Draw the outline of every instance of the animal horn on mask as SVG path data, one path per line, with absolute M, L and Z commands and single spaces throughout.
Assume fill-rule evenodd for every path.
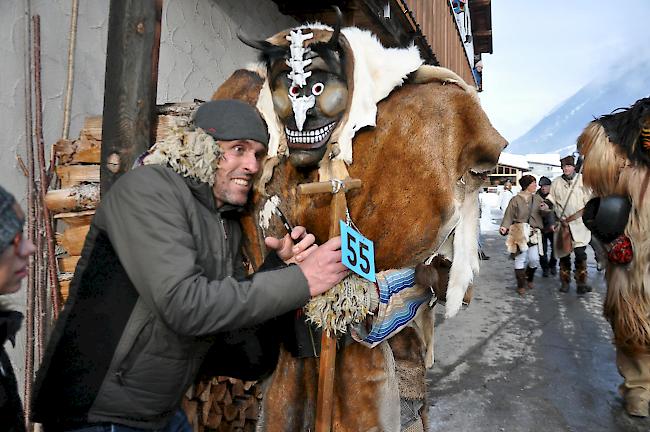
M 333 6 L 336 16 L 336 22 L 334 26 L 334 30 L 331 37 L 327 43 L 328 47 L 334 49 L 338 45 L 338 41 L 340 33 L 342 21 L 342 14 L 340 10 L 337 6 Z
M 250 38 L 242 33 L 243 32 L 238 31 L 237 36 L 240 41 L 246 45 L 254 49 L 261 51 L 265 56 L 269 57 L 276 56 L 283 56 L 286 52 L 286 47 L 282 47 L 271 43 L 265 40 L 257 40 Z

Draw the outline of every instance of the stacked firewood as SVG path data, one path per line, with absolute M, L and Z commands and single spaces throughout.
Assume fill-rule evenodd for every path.
M 60 180 L 60 189 L 50 190 L 45 197 L 46 204 L 56 219 L 65 223 L 65 230 L 56 233 L 60 290 L 65 301 L 68 295 L 70 282 L 74 273 L 95 210 L 100 201 L 99 182 L 99 166 L 101 157 L 102 117 L 88 117 L 77 140 L 61 140 L 54 145 L 57 163 L 55 170 Z M 223 377 L 215 377 L 198 382 L 189 389 L 183 402 L 183 406 L 195 431 L 200 432 L 207 431 L 254 431 L 257 420 L 261 396 L 261 389 L 252 381 L 245 382 L 233 378 Z M 162 141 L 173 127 L 186 123 L 197 103 L 166 105 L 158 108 L 158 118 L 156 132 L 156 141 Z
M 254 381 L 244 381 L 220 376 L 199 382 L 189 389 L 183 402 L 183 407 L 195 431 L 238 432 L 255 431 L 261 396 L 261 390 Z
M 58 252 L 59 283 L 62 296 L 65 301 L 68 295 L 70 282 L 80 256 L 83 245 L 93 216 L 100 199 L 99 186 L 99 172 L 101 152 L 102 117 L 89 117 L 85 121 L 78 140 L 59 140 L 54 146 L 57 163 L 55 170 L 56 174 L 60 181 L 60 189 L 48 191 L 44 201 L 55 219 L 65 223 L 65 229 L 61 232 L 57 232 L 56 239 Z

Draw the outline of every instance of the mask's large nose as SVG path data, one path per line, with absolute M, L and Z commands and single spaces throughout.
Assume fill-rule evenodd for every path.
M 290 96 L 292 104 L 296 125 L 298 130 L 301 131 L 303 130 L 303 126 L 306 119 L 307 111 L 311 108 L 315 106 L 315 95 L 310 95 L 308 96 Z

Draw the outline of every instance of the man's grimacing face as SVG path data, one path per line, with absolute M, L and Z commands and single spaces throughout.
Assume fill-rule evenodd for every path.
M 253 140 L 234 140 L 232 141 L 217 141 L 223 152 L 216 171 L 213 191 L 218 209 L 225 204 L 230 204 L 242 207 L 248 201 L 248 194 L 252 187 L 255 174 L 259 171 L 261 162 L 267 151 L 265 145 Z

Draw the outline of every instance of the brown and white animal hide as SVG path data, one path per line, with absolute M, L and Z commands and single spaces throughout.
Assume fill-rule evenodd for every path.
M 647 185 L 650 173 L 647 165 L 629 159 L 624 148 L 617 143 L 611 141 L 602 125 L 596 119 L 587 126 L 578 140 L 578 149 L 584 156 L 584 182 L 599 196 L 617 194 L 629 197 L 632 203 L 632 207 L 625 232 L 632 242 L 634 254 L 633 261 L 626 266 L 609 264 L 606 273 L 607 293 L 603 312 L 613 327 L 616 347 L 631 353 L 650 351 L 650 251 L 650 196 Z
M 463 177 L 456 186 L 455 201 L 455 209 L 459 207 L 459 221 L 452 234 L 453 238 L 453 249 L 451 253 L 445 256 L 452 262 L 446 292 L 445 317 L 449 318 L 455 316 L 462 306 L 468 288 L 473 281 L 473 276 L 479 272 L 478 251 L 478 231 L 479 205 L 477 195 L 478 186 L 482 182 L 481 178 L 470 174 Z
M 423 66 L 402 85 L 394 89 L 376 105 L 376 127 L 357 130 L 353 138 L 354 162 L 347 167 L 350 177 L 362 179 L 363 187 L 346 193 L 350 217 L 362 234 L 374 242 L 376 270 L 417 266 L 435 255 L 448 257 L 453 262 L 448 270 L 447 315 L 452 316 L 460 307 L 466 290 L 478 268 L 477 248 L 478 188 L 481 182 L 481 173 L 494 167 L 506 142 L 492 126 L 480 107 L 476 93 L 461 80 L 454 83 L 456 75 L 442 68 Z M 394 336 L 390 346 L 385 342 L 373 349 L 355 343 L 339 350 L 336 362 L 334 418 L 332 431 L 399 431 L 400 406 L 395 361 L 431 366 L 433 357 L 432 346 L 433 315 L 419 314 L 413 327 Z M 299 196 L 295 186 L 337 176 L 321 164 L 321 170 L 297 168 L 287 162 L 281 150 L 286 149 L 284 131 L 278 126 L 269 126 L 279 132 L 278 153 L 270 157 L 260 181 L 264 186 L 251 201 L 252 212 L 241 221 L 247 238 L 253 241 L 245 246 L 254 268 L 259 265 L 264 254 L 263 237 L 267 235 L 283 236 L 285 231 L 278 218 L 264 213 L 265 204 L 272 198 L 294 225 L 304 225 L 321 242 L 327 239 L 329 230 L 331 194 Z M 267 384 L 259 430 L 280 432 L 314 430 L 318 359 L 295 359 L 283 351 L 276 371 Z M 253 100 L 269 125 L 273 124 L 273 108 L 262 73 L 238 71 L 216 92 L 215 97 L 223 98 L 244 94 Z
M 508 235 L 505 242 L 507 251 L 512 254 L 517 254 L 524 251 L 528 250 L 528 235 L 530 232 L 530 225 L 526 223 L 515 223 L 510 226 L 508 231 Z
M 358 132 L 354 141 L 355 161 L 347 168 L 351 177 L 363 179 L 363 188 L 347 193 L 351 218 L 363 234 L 375 242 L 376 265 L 378 270 L 413 266 L 426 260 L 436 253 L 445 239 L 448 246 L 444 255 L 458 264 L 451 270 L 449 290 L 456 292 L 448 300 L 448 316 L 453 316 L 460 307 L 464 293 L 478 267 L 477 252 L 477 234 L 478 202 L 476 195 L 480 182 L 480 176 L 473 174 L 490 169 L 506 142 L 491 126 L 474 95 L 455 85 L 433 81 L 420 84 L 407 84 L 395 90 L 389 97 L 378 104 L 377 127 Z M 321 176 L 315 171 L 297 170 L 287 163 L 275 168 L 272 179 L 265 189 L 269 196 L 278 196 L 281 209 L 290 215 L 293 222 L 309 227 L 321 241 L 327 239 L 330 195 L 303 197 L 297 195 L 295 186 L 301 183 L 319 181 Z M 277 218 L 262 218 L 269 221 L 269 226 L 262 226 L 262 235 L 279 235 L 283 229 Z M 254 203 L 256 209 L 263 209 L 267 198 L 259 195 Z M 261 259 L 261 252 L 256 252 L 256 259 Z
M 472 95 L 455 85 L 432 82 L 425 84 L 408 84 L 399 88 L 378 105 L 377 128 L 360 131 L 354 139 L 355 160 L 348 168 L 351 177 L 363 179 L 363 188 L 348 193 L 348 204 L 351 217 L 361 232 L 375 242 L 376 264 L 379 270 L 412 266 L 424 261 L 437 251 L 453 260 L 447 297 L 447 314 L 452 315 L 460 308 L 465 291 L 477 269 L 477 192 L 479 177 L 471 173 L 471 168 L 486 169 L 495 162 L 505 142 L 492 128 Z M 380 403 L 395 396 L 385 392 L 394 372 L 381 361 L 388 361 L 385 344 L 374 350 L 355 344 L 344 349 L 337 358 L 337 374 L 335 431 L 380 430 L 397 431 L 383 424 L 381 415 L 389 406 Z M 305 173 L 287 165 L 278 165 L 267 187 L 268 195 L 280 197 L 280 206 L 294 223 L 306 226 L 321 242 L 328 236 L 330 195 L 303 197 L 296 194 L 295 185 L 319 180 L 317 172 Z M 286 417 L 286 393 L 296 392 L 301 398 L 316 380 L 316 365 L 308 372 L 302 369 L 313 361 L 299 360 L 283 355 L 264 401 L 266 425 L 262 430 L 270 431 L 299 430 L 313 419 L 312 411 L 293 412 L 296 418 Z M 272 218 L 264 234 L 281 234 L 282 230 L 276 218 Z M 427 345 L 428 359 L 423 352 L 417 362 L 431 364 L 432 348 Z M 393 405 L 387 419 L 399 417 L 399 405 Z M 261 209 L 265 198 L 259 195 L 253 205 Z M 301 371 L 297 377 L 280 371 Z M 272 418 L 281 424 L 267 422 Z M 396 338 L 408 337 L 399 333 Z
M 337 352 L 334 386 L 335 401 L 332 422 L 332 431 L 400 431 L 400 395 L 396 375 L 394 355 L 388 343 L 383 343 L 374 349 L 369 349 L 360 344 L 351 344 Z M 294 358 L 282 349 L 277 370 L 266 384 L 262 410 L 258 424 L 257 431 L 288 432 L 314 431 L 317 394 L 318 372 L 318 360 L 313 358 L 303 359 Z

